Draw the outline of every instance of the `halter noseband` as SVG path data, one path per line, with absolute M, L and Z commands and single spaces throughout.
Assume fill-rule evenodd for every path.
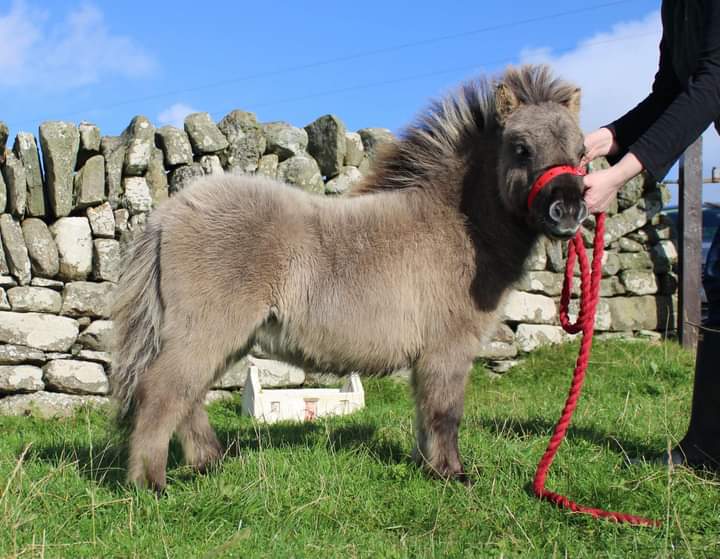
M 542 173 L 534 182 L 528 195 L 528 199 L 527 203 L 528 209 L 530 209 L 534 200 L 542 189 L 550 182 L 558 176 L 565 174 L 571 174 L 577 176 L 585 176 L 587 172 L 584 166 L 579 166 L 575 167 L 568 165 L 561 165 L 557 166 L 551 167 Z

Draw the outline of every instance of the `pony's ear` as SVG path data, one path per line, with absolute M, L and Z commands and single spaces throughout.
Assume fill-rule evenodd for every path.
M 578 122 L 580 117 L 581 99 L 581 88 L 576 88 L 572 93 L 567 103 L 565 104 L 568 109 L 573 115 Z
M 501 82 L 496 86 L 495 95 L 495 103 L 498 120 L 501 124 L 504 123 L 507 118 L 520 104 L 515 94 L 507 84 Z

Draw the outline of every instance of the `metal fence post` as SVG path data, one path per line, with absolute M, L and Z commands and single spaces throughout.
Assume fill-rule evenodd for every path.
M 702 165 L 702 137 L 699 137 L 685 152 L 680 160 L 679 190 L 678 249 L 679 292 L 678 301 L 677 325 L 679 341 L 688 349 L 695 349 L 698 337 L 698 325 L 701 320 L 701 303 L 700 299 L 702 254 L 701 250 L 702 238 L 702 190 L 703 186 Z

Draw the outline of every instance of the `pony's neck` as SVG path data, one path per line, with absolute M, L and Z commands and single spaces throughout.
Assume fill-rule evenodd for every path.
M 500 141 L 496 138 L 484 138 L 486 145 L 480 145 L 468 159 L 467 171 L 462 178 L 461 199 L 459 203 L 459 209 L 466 217 L 471 226 L 473 239 L 485 255 L 514 279 L 518 279 L 522 274 L 523 266 L 540 235 L 528 225 L 524 219 L 512 213 L 503 205 L 499 191 L 501 182 L 498 175 L 498 160 L 497 147 Z

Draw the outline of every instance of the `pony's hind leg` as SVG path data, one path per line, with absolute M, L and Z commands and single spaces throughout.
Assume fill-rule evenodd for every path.
M 169 441 L 178 424 L 187 414 L 192 402 L 186 396 L 180 382 L 177 382 L 174 374 L 176 365 L 166 352 L 162 352 L 139 380 L 134 399 L 133 427 L 130 439 L 128 474 L 128 481 L 142 488 L 149 488 L 159 492 L 163 491 L 166 485 L 166 470 Z
M 187 415 L 178 426 L 177 433 L 182 445 L 186 463 L 200 473 L 204 473 L 215 464 L 219 462 L 223 455 L 223 447 L 210 424 L 208 415 L 205 409 L 203 399 L 196 401 Z
M 166 468 L 169 442 L 174 432 L 178 431 L 186 453 L 191 449 L 191 465 L 202 465 L 198 460 L 208 462 L 223 453 L 202 407 L 203 399 L 213 380 L 214 374 L 220 364 L 224 361 L 218 352 L 198 350 L 193 344 L 179 341 L 167 343 L 156 360 L 139 379 L 135 397 L 134 423 L 130 441 L 129 469 L 128 476 L 130 482 L 140 486 L 162 491 L 166 484 Z
M 458 444 L 458 432 L 463 412 L 465 389 L 472 363 L 471 358 L 445 352 L 441 354 L 424 355 L 415 365 L 412 378 L 416 404 L 416 442 L 415 459 L 439 477 L 455 479 L 466 483 L 470 481 L 465 473 L 460 456 Z

